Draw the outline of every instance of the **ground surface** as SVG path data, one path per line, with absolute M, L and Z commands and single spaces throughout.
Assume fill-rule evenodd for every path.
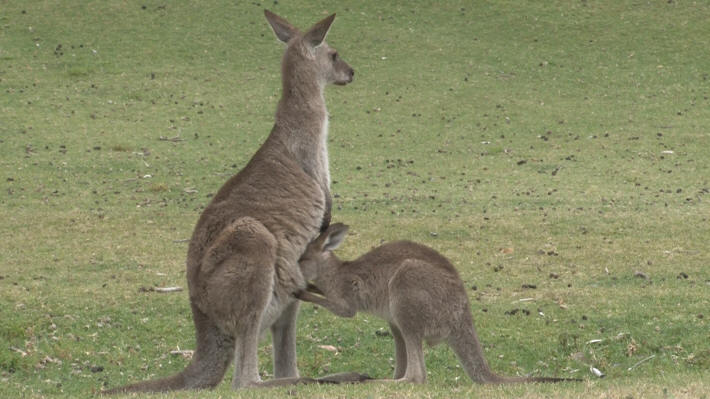
M 710 240 L 710 36 L 707 31 L 710 9 L 704 2 L 679 1 L 431 2 L 309 2 L 309 6 L 285 2 L 147 2 L 4 2 L 0 21 L 0 397 L 86 397 L 106 387 L 176 372 L 188 361 L 169 352 L 194 347 L 194 336 L 186 292 L 159 294 L 152 287 L 185 286 L 184 263 L 187 240 L 202 208 L 225 180 L 241 168 L 268 134 L 280 89 L 278 64 L 282 50 L 262 16 L 267 7 L 303 28 L 334 11 L 339 13 L 328 40 L 357 71 L 352 85 L 327 89 L 335 220 L 351 225 L 351 234 L 338 254 L 350 259 L 389 239 L 410 239 L 430 245 L 454 261 L 467 285 L 478 330 L 492 368 L 503 374 L 579 377 L 581 384 L 482 387 L 469 382 L 448 347 L 427 349 L 429 383 L 425 386 L 362 385 L 231 392 L 228 378 L 215 392 L 171 394 L 163 397 L 546 397 L 707 397 L 710 387 L 710 256 L 707 251 Z M 382 322 L 364 314 L 348 321 L 304 304 L 299 321 L 299 367 L 304 376 L 356 369 L 381 378 L 392 375 L 394 348 Z M 263 377 L 271 378 L 271 348 L 266 339 L 260 350 Z M 589 371 L 592 366 L 607 375 L 602 380 Z

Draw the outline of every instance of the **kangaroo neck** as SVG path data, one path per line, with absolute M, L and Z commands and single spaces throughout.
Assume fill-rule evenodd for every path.
M 327 115 L 327 111 L 325 103 L 323 87 L 314 81 L 299 80 L 294 76 L 283 79 L 282 96 L 279 103 L 276 115 L 276 124 L 282 123 L 286 125 L 307 127 L 321 125 Z M 314 134 L 319 135 L 321 131 L 315 131 Z
M 279 110 L 284 112 L 277 112 L 277 123 L 280 118 L 307 120 L 312 119 L 318 122 L 322 122 L 328 112 L 325 107 L 325 99 L 323 95 L 325 85 L 320 82 L 314 72 L 305 67 L 284 64 L 281 71 L 281 83 L 282 87 L 281 98 L 279 102 Z
M 292 155 L 302 167 L 304 171 L 318 181 L 325 191 L 329 188 L 330 181 L 328 166 L 327 138 L 328 132 L 328 116 L 324 96 L 324 87 L 315 79 L 301 75 L 299 80 L 299 74 L 285 74 L 283 81 L 283 91 L 275 116 L 275 128 L 274 133 L 280 141 L 284 143 Z

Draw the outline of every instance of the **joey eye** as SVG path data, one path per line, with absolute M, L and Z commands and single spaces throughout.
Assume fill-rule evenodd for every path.
M 337 60 L 337 56 L 338 56 L 337 52 L 335 52 L 331 54 L 332 61 L 336 62 L 335 61 Z

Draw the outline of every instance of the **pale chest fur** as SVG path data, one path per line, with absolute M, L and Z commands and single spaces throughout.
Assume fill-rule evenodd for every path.
M 327 145 L 328 135 L 328 119 L 327 112 L 323 112 L 325 116 L 309 123 L 302 123 L 298 124 L 292 129 L 284 128 L 284 135 L 286 144 L 290 151 L 306 173 L 318 182 L 318 183 L 326 192 L 330 185 L 330 179 L 328 153 Z
M 321 167 L 322 174 L 321 179 L 321 184 L 324 184 L 325 188 L 329 188 L 331 182 L 329 170 L 329 160 L 327 144 L 328 136 L 329 122 L 327 113 L 323 120 L 321 127 L 319 155 Z

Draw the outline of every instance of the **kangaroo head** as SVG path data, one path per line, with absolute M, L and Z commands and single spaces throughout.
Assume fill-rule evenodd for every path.
M 348 230 L 348 226 L 341 223 L 332 224 L 314 240 L 308 245 L 304 253 L 299 260 L 299 265 L 306 281 L 316 280 L 326 272 L 331 269 L 337 266 L 341 261 L 331 252 L 340 246 L 344 239 Z
M 282 68 L 284 79 L 292 79 L 296 81 L 306 81 L 315 79 L 322 86 L 332 83 L 339 85 L 344 85 L 353 81 L 354 71 L 339 55 L 337 51 L 325 42 L 325 38 L 335 18 L 335 13 L 317 23 L 306 32 L 302 33 L 285 19 L 265 9 L 265 16 L 278 39 L 287 44 L 287 48 L 284 54 Z

